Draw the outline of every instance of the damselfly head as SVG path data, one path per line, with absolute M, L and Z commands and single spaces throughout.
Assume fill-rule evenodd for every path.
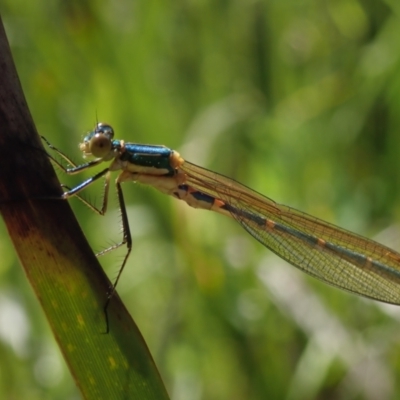
M 80 145 L 80 149 L 84 154 L 84 156 L 88 156 L 92 155 L 97 158 L 105 158 L 109 155 L 112 150 L 114 133 L 113 129 L 110 125 L 102 123 L 98 123 L 95 128 L 92 132 L 85 136 L 83 141 Z

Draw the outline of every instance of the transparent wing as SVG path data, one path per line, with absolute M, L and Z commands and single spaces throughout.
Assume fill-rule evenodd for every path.
M 284 205 L 277 204 L 272 200 L 231 179 L 185 161 L 181 169 L 187 176 L 187 184 L 199 191 L 223 201 L 233 217 L 256 239 L 279 256 L 303 271 L 329 284 L 360 295 L 384 302 L 400 305 L 400 254 L 383 245 Z

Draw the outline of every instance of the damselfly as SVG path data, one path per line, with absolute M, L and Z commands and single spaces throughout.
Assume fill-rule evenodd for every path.
M 100 255 L 126 244 L 127 252 L 112 289 L 108 295 L 108 303 L 113 295 L 132 248 L 132 242 L 121 183 L 128 181 L 138 182 L 152 186 L 163 193 L 184 201 L 192 207 L 211 210 L 233 218 L 256 239 L 283 259 L 307 273 L 329 284 L 362 296 L 388 303 L 400 305 L 400 254 L 381 244 L 284 205 L 278 204 L 272 200 L 229 178 L 193 164 L 183 159 L 179 153 L 164 146 L 137 144 L 115 139 L 112 127 L 106 124 L 98 123 L 93 131 L 86 135 L 79 147 L 84 156 L 94 156 L 95 160 L 76 166 L 68 157 L 45 140 L 49 147 L 61 156 L 72 167 L 66 168 L 56 159 L 50 156 L 52 160 L 68 174 L 75 174 L 108 161 L 109 166 L 75 187 L 64 192 L 61 198 L 66 199 L 77 196 L 96 212 L 102 215 L 106 213 L 111 171 L 121 171 L 116 180 L 116 187 L 122 218 L 123 240 L 98 254 Z M 95 207 L 80 197 L 79 193 L 101 177 L 105 177 L 103 204 L 101 208 Z

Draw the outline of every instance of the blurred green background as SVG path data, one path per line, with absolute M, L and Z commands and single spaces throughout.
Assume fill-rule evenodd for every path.
M 78 162 L 82 159 L 77 146 L 83 134 L 99 120 L 113 124 L 118 138 L 139 143 L 164 144 L 179 151 L 188 160 L 231 177 L 276 200 L 400 249 L 400 164 L 399 160 L 400 80 L 400 4 L 394 1 L 365 0 L 311 1 L 230 1 L 212 0 L 172 1 L 43 1 L 2 0 L 0 9 L 26 97 L 39 132 Z M 228 399 L 367 399 L 398 399 L 400 395 L 400 309 L 353 296 L 313 280 L 282 261 L 255 241 L 234 220 L 190 208 L 151 189 L 128 183 L 124 185 L 134 243 L 132 254 L 117 289 L 144 335 L 173 400 Z M 0 229 L 0 399 L 80 399 L 39 305 L 24 276 L 3 224 Z M 120 239 L 120 220 L 114 194 L 106 217 L 95 216 L 77 200 L 70 201 L 95 252 L 103 249 Z M 124 250 L 100 259 L 111 280 L 116 276 Z M 85 197 L 98 204 L 101 200 L 101 183 L 87 192 Z M 72 185 L 85 177 L 59 177 L 62 182 Z

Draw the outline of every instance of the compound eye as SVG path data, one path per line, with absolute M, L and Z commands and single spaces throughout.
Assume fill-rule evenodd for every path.
M 91 154 L 97 158 L 102 158 L 106 156 L 110 152 L 112 147 L 112 143 L 110 139 L 108 137 L 101 133 L 96 133 L 91 139 L 89 145 L 89 150 Z
M 105 135 L 106 136 L 110 139 L 112 139 L 114 136 L 114 132 L 113 128 L 109 125 L 104 123 L 98 123 L 95 130 L 96 133 L 100 133 Z

